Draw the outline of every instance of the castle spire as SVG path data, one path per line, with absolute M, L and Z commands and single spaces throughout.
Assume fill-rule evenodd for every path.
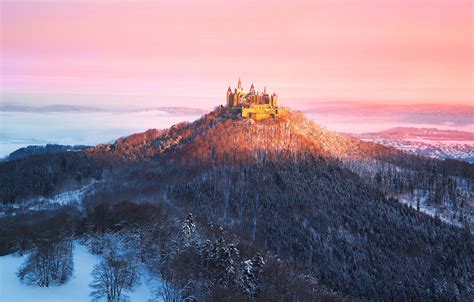
M 239 75 L 238 88 L 241 89 L 242 89 L 242 85 L 241 80 Z
M 250 89 L 250 93 L 255 94 L 255 92 L 256 94 L 254 85 L 252 82 Z
M 264 86 L 264 94 L 266 94 L 266 86 Z

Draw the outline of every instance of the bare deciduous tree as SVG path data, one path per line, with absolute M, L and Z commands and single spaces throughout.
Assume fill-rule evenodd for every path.
M 93 290 L 90 295 L 95 302 L 105 298 L 109 302 L 126 301 L 128 298 L 125 292 L 130 291 L 139 283 L 139 279 L 136 262 L 130 257 L 118 255 L 112 251 L 107 254 L 105 259 L 95 266 L 92 273 L 93 281 L 90 286 Z
M 52 285 L 61 285 L 68 281 L 73 271 L 72 248 L 72 240 L 66 240 L 61 242 L 46 242 L 42 244 L 38 244 L 33 250 L 19 270 L 17 274 L 20 279 L 30 285 L 36 285 L 42 287 L 48 287 Z

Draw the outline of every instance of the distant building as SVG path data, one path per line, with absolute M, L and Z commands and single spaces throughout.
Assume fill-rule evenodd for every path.
M 226 96 L 227 96 L 226 101 L 227 107 L 240 113 L 243 118 L 250 118 L 257 121 L 267 118 L 273 117 L 274 118 L 285 113 L 285 109 L 278 106 L 278 96 L 274 93 L 270 95 L 266 93 L 266 86 L 263 92 L 256 91 L 254 85 L 252 84 L 248 93 L 243 90 L 240 77 L 237 86 L 233 93 L 229 85 Z

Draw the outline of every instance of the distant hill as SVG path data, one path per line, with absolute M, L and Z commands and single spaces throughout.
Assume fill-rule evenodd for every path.
M 443 141 L 461 141 L 474 142 L 474 133 L 465 131 L 449 130 L 443 130 L 435 128 L 425 128 L 403 127 L 397 127 L 378 132 L 361 134 L 361 136 L 368 135 L 377 135 L 383 137 L 389 138 L 404 139 L 418 139 L 422 140 Z
M 131 111 L 134 112 L 157 112 L 170 114 L 177 115 L 202 115 L 206 113 L 207 111 L 202 109 L 186 107 L 150 107 L 152 108 L 148 108 Z
M 386 124 L 391 124 L 395 123 L 399 125 L 413 124 L 434 125 L 447 125 L 461 126 L 465 127 L 473 124 L 474 106 L 470 105 L 427 104 L 390 104 L 363 102 L 336 102 L 301 101 L 296 103 L 297 108 L 317 119 L 321 119 L 329 121 L 344 121 L 350 123 L 356 123 L 365 124 L 369 123 Z M 350 132 L 359 132 L 356 128 Z
M 444 159 L 456 159 L 474 163 L 474 133 L 465 131 L 447 130 L 442 130 L 434 128 L 424 128 L 398 127 L 378 132 L 355 134 L 351 135 L 366 141 L 374 142 L 397 148 L 406 152 L 423 156 Z
M 59 105 L 37 106 L 31 106 L 13 105 L 9 105 L 8 104 L 0 106 L 0 111 L 5 112 L 82 112 L 86 113 L 91 112 L 102 112 L 107 110 L 94 107 L 83 106 L 69 105 Z
M 73 145 L 75 146 L 68 145 L 48 144 L 39 146 L 34 145 L 21 148 L 9 154 L 6 160 L 11 160 L 24 158 L 29 156 L 42 154 L 53 153 L 65 152 L 76 151 L 82 151 L 91 146 L 79 145 Z
M 105 109 L 94 107 L 87 106 L 69 105 L 58 105 L 36 106 L 29 106 L 9 104 L 4 104 L 0 106 L 0 112 L 45 112 L 43 113 L 52 112 L 68 112 L 85 113 L 100 112 L 113 111 L 118 110 L 114 108 L 110 109 Z M 165 114 L 178 115 L 202 115 L 208 112 L 202 109 L 187 107 L 177 107 L 165 106 L 163 107 L 153 107 L 141 109 L 125 110 L 133 113 L 148 112 L 156 112 Z

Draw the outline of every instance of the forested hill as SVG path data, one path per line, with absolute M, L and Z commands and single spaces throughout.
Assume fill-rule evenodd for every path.
M 34 157 L 0 164 L 0 182 L 19 186 L 13 190 L 3 184 L 1 192 L 10 192 L 10 202 L 17 202 L 22 190 L 31 190 L 30 194 L 54 195 L 69 176 L 79 175 L 77 183 L 84 183 L 86 178 L 101 179 L 100 184 L 82 200 L 80 208 L 84 217 L 74 230 L 75 234 L 86 234 L 101 238 L 112 233 L 122 236 L 130 231 L 138 257 L 154 271 L 159 271 L 170 284 L 185 296 L 198 297 L 204 301 L 263 301 L 286 300 L 311 301 L 315 299 L 372 301 L 471 301 L 473 297 L 474 243 L 470 232 L 471 222 L 473 166 L 454 161 L 454 165 L 409 155 L 394 149 L 336 134 L 319 126 L 299 113 L 290 111 L 289 116 L 257 122 L 236 117 L 223 108 L 218 108 L 193 123 L 182 123 L 165 130 L 153 130 L 119 139 L 113 144 L 94 147 L 81 152 Z M 239 263 L 257 253 L 258 271 L 242 270 Z M 198 226 L 183 228 L 175 223 L 186 217 L 191 212 Z M 434 218 L 422 213 L 432 208 L 449 209 L 449 220 L 441 213 Z M 400 203 L 402 196 L 406 199 L 419 197 L 418 207 Z M 118 211 L 122 208 L 137 209 L 133 204 L 146 204 L 146 213 L 139 210 Z M 181 231 L 189 238 L 192 228 L 194 240 L 183 243 Z M 34 192 L 36 181 L 49 190 Z M 21 186 L 20 179 L 30 179 L 31 186 Z M 241 288 L 252 279 L 252 291 Z M 14 251 L 16 244 L 2 244 Z M 42 184 L 44 178 L 55 185 Z M 141 219 L 146 215 L 146 225 Z
M 80 145 L 76 145 L 72 146 L 68 145 L 48 144 L 44 146 L 29 146 L 18 149 L 11 153 L 10 152 L 9 156 L 5 159 L 10 160 L 20 159 L 34 155 L 46 154 L 51 153 L 56 153 L 76 151 L 81 151 L 91 146 Z
M 393 148 L 362 141 L 334 133 L 305 118 L 303 114 L 291 111 L 288 116 L 256 122 L 232 116 L 222 107 L 191 123 L 182 123 L 165 130 L 152 130 L 117 140 L 115 144 L 89 149 L 88 154 L 113 155 L 132 160 L 150 160 L 157 163 L 162 170 L 152 173 L 142 172 L 147 181 L 138 185 L 132 180 L 136 192 L 153 190 L 164 196 L 165 200 L 195 214 L 202 219 L 222 226 L 241 238 L 259 243 L 263 249 L 272 251 L 333 289 L 360 299 L 388 300 L 403 293 L 401 300 L 411 300 L 417 297 L 423 300 L 461 298 L 469 297 L 472 284 L 468 281 L 473 249 L 472 235 L 467 231 L 472 225 L 472 199 L 469 194 L 474 173 L 473 166 L 462 162 L 433 160 L 406 154 Z M 428 206 L 436 207 L 450 203 L 450 210 L 448 214 L 453 223 L 465 227 L 451 227 L 422 213 Z M 425 192 L 427 197 L 420 202 L 419 209 L 411 208 L 396 201 L 398 197 L 406 193 L 415 198 L 419 192 Z M 161 191 L 156 187 L 151 188 L 150 184 L 167 184 Z

